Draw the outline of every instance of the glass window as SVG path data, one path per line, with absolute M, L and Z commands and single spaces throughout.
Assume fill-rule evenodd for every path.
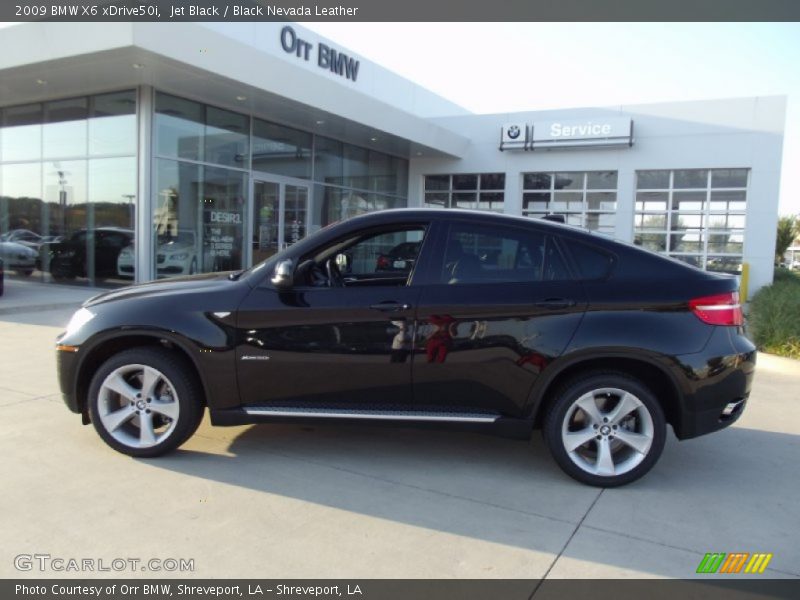
M 678 170 L 674 171 L 674 180 L 673 187 L 677 189 L 697 188 L 704 189 L 708 186 L 708 170 L 694 169 L 696 170 Z
M 124 91 L 90 97 L 89 142 L 89 154 L 93 156 L 111 154 L 135 154 L 137 146 L 136 115 L 136 105 L 135 90 Z
M 616 211 L 616 193 L 610 192 L 595 192 L 586 194 L 587 209 L 593 211 Z
M 669 192 L 638 192 L 636 198 L 636 212 L 666 212 L 668 207 Z
M 212 270 L 213 264 L 210 260 L 205 263 L 203 249 L 203 210 L 204 204 L 201 171 L 201 167 L 195 164 L 159 159 L 156 166 L 155 181 L 155 194 L 153 210 L 154 252 L 156 273 L 158 278 L 168 277 Z
M 477 194 L 473 192 L 471 193 L 456 193 L 452 194 L 451 204 L 451 208 L 470 209 L 476 208 L 475 205 Z
M 449 228 L 445 254 L 439 282 L 452 285 L 488 283 L 527 283 L 545 280 L 563 280 L 569 278 L 568 271 L 558 250 L 550 238 L 542 233 L 511 228 L 468 224 L 456 224 Z
M 480 189 L 483 190 L 498 190 L 503 191 L 505 187 L 505 173 L 481 174 Z
M 674 192 L 672 199 L 672 210 L 677 211 L 703 211 L 706 198 L 706 192 Z
M 312 134 L 256 119 L 253 124 L 252 168 L 254 170 L 305 179 L 311 179 Z
M 667 233 L 654 233 L 636 232 L 634 238 L 634 244 L 642 247 L 648 250 L 656 252 L 666 252 L 667 248 Z
M 504 194 L 501 192 L 481 192 L 479 197 L 477 209 L 482 210 L 497 212 L 503 212 L 504 206 Z
M 670 189 L 670 171 L 660 170 L 651 170 L 647 171 L 637 171 L 637 189 Z
M 450 190 L 450 177 L 447 175 L 428 175 L 430 176 L 425 176 L 424 187 L 426 191 L 433 190 Z
M 41 103 L 22 106 L 11 107 L 3 109 L 3 129 L 0 138 L 2 145 L 2 161 L 41 160 L 41 151 L 43 114 Z
M 246 175 L 240 172 L 216 167 L 204 167 L 204 173 L 202 197 L 203 201 L 203 244 L 204 256 L 203 265 L 207 271 L 228 271 L 242 268 L 242 253 L 243 249 L 246 199 Z
M 533 173 L 523 174 L 523 215 L 539 219 L 543 213 L 563 215 L 567 224 L 611 235 L 615 233 L 616 191 L 587 191 L 604 189 L 615 190 L 617 183 L 617 171 L 599 171 L 595 172 Z M 553 187 L 552 192 L 549 187 L 552 182 Z
M 82 97 L 45 103 L 44 107 L 45 123 L 43 130 L 43 158 L 49 158 L 85 156 L 87 152 L 87 136 L 88 98 Z
M 3 129 L 0 133 L 0 159 L 7 161 L 27 161 L 0 165 L 0 234 L 13 229 L 16 235 L 27 241 L 34 253 L 28 274 L 35 270 L 40 280 L 99 285 L 123 283 L 119 260 L 122 249 L 132 244 L 135 215 L 137 178 L 135 94 L 132 90 L 91 96 L 54 100 L 45 103 L 6 108 L 1 111 Z M 114 155 L 118 158 L 88 158 L 97 154 Z
M 584 189 L 584 173 L 568 172 L 570 173 L 554 173 L 554 189 L 559 190 L 579 190 Z
M 137 203 L 136 159 L 132 157 L 93 159 L 89 161 L 88 180 L 89 202 L 92 203 L 95 214 L 95 225 L 105 227 L 118 227 L 133 230 L 135 223 L 135 214 Z
M 562 238 L 561 240 L 566 246 L 580 272 L 581 279 L 586 280 L 597 280 L 604 279 L 609 274 L 613 261 L 613 257 L 605 251 L 596 248 L 574 240 Z
M 425 229 L 417 226 L 413 226 L 398 231 L 382 232 L 360 240 L 344 249 L 341 253 L 347 257 L 346 264 L 339 265 L 343 273 L 358 280 L 366 279 L 408 277 L 416 263 L 421 247 Z
M 203 139 L 205 126 L 204 105 L 192 101 L 157 92 L 156 97 L 155 131 L 156 143 L 156 151 L 158 155 L 193 160 L 204 160 L 203 151 Z
M 711 188 L 743 188 L 747 186 L 748 169 L 717 169 L 712 171 L 712 177 Z
M 550 202 L 551 194 L 549 193 L 525 193 L 523 196 L 523 212 L 532 211 L 547 211 Z
M 552 177 L 551 174 L 545 173 L 527 173 L 523 175 L 523 188 L 527 190 L 551 190 Z
M 0 234 L 6 234 L 11 231 L 18 230 L 27 230 L 43 236 L 50 235 L 49 212 L 42 199 L 42 183 L 41 172 L 42 166 L 40 162 L 1 165 L 0 174 Z
M 343 186 L 366 190 L 370 189 L 369 180 L 369 150 L 348 144 L 344 144 L 343 149 Z
M 745 212 L 746 208 L 746 193 L 743 189 L 742 191 L 712 191 L 710 194 L 710 212 L 714 213 L 741 212 Z
M 427 175 L 424 180 L 425 198 L 425 205 L 431 207 L 439 207 L 469 209 L 478 209 L 496 212 L 503 212 L 504 200 L 505 174 L 501 173 L 479 174 Z M 490 192 L 483 190 L 495 190 Z
M 673 181 L 675 189 L 662 192 L 637 192 L 635 222 L 635 243 L 659 252 L 667 252 L 674 257 L 701 268 L 710 268 L 713 263 L 707 254 L 724 254 L 739 255 L 737 260 L 726 264 L 740 264 L 743 246 L 746 200 L 747 169 L 692 169 L 673 171 L 647 171 L 637 173 L 638 187 L 656 186 Z M 652 173 L 659 173 L 660 181 L 654 183 Z M 681 191 L 688 188 L 699 188 L 692 191 Z
M 617 188 L 617 171 L 603 171 L 601 172 L 591 172 L 587 173 L 587 189 L 616 190 Z
M 452 180 L 452 189 L 457 190 L 474 190 L 478 189 L 478 176 L 470 174 L 459 174 L 457 175 L 453 175 Z
M 336 185 L 343 185 L 343 166 L 344 154 L 342 142 L 320 136 L 316 136 L 315 141 L 315 151 L 314 155 L 315 165 L 315 169 L 314 174 L 316 181 Z
M 204 138 L 205 146 L 204 160 L 207 162 L 239 168 L 248 168 L 249 146 L 249 117 L 240 114 L 214 107 L 208 106 L 206 110 L 206 125 Z

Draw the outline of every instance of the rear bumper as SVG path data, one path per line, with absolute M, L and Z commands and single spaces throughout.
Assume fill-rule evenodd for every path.
M 679 417 L 673 425 L 678 439 L 688 439 L 723 429 L 737 421 L 743 413 L 748 403 L 756 362 L 756 348 L 737 328 L 717 327 L 703 352 L 677 357 L 678 367 L 683 373 L 686 388 Z

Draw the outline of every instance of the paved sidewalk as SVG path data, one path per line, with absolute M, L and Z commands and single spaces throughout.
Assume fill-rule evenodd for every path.
M 25 280 L 10 278 L 6 275 L 4 286 L 4 293 L 0 298 L 0 315 L 4 315 L 34 311 L 41 311 L 72 307 L 76 308 L 85 300 L 104 291 L 103 289 L 81 286 L 75 286 L 59 284 L 47 284 L 32 280 Z
M 55 376 L 53 341 L 82 297 L 77 289 L 75 305 L 62 309 L 0 315 L 0 481 L 0 577 L 100 577 L 415 578 L 571 578 L 692 577 L 705 552 L 767 552 L 775 554 L 764 577 L 800 577 L 800 481 L 796 474 L 800 458 L 800 362 L 761 354 L 751 401 L 741 420 L 726 431 L 679 443 L 670 435 L 660 463 L 644 479 L 624 488 L 602 490 L 578 484 L 561 473 L 547 453 L 538 433 L 530 443 L 475 434 L 387 428 L 370 425 L 272 425 L 214 428 L 206 421 L 181 450 L 160 459 L 135 460 L 112 451 L 61 402 Z M 195 559 L 195 573 L 147 573 L 17 572 L 12 559 L 20 553 L 47 553 L 54 557 L 103 559 L 107 564 L 117 557 Z M 710 575 L 718 582 L 732 576 Z

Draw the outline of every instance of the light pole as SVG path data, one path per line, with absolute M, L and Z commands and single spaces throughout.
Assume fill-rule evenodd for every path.
M 122 197 L 128 199 L 128 210 L 130 227 L 132 230 L 135 229 L 135 210 L 134 206 L 133 201 L 136 196 L 135 194 L 123 194 Z

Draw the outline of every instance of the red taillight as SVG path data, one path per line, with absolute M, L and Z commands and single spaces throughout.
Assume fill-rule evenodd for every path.
M 739 326 L 743 324 L 743 315 L 738 292 L 731 292 L 729 293 L 721 294 L 697 298 L 689 301 L 689 305 L 694 314 L 705 323 L 713 325 L 734 326 Z
M 384 255 L 380 255 L 377 260 L 377 269 L 384 269 L 389 268 L 390 264 L 390 263 L 389 259 L 385 256 Z

